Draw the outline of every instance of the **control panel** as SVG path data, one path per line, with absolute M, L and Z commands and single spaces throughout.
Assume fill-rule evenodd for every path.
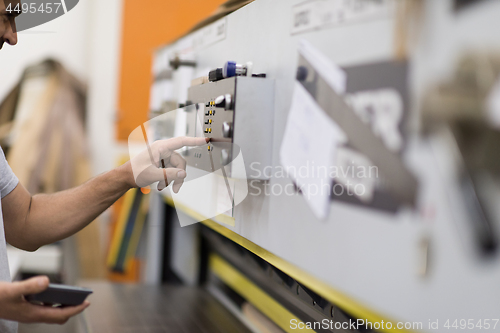
M 234 178 L 267 179 L 264 174 L 265 167 L 272 165 L 272 157 L 274 93 L 274 81 L 266 78 L 258 77 L 234 76 L 227 78 L 190 87 L 188 91 L 188 99 L 190 104 L 184 109 L 187 113 L 187 133 L 191 136 L 204 136 L 211 139 L 207 147 L 202 148 L 193 148 L 185 152 L 185 158 L 189 165 L 211 172 L 227 165 L 230 170 L 228 176 Z M 240 155 L 244 162 L 244 168 L 231 168 L 231 162 Z

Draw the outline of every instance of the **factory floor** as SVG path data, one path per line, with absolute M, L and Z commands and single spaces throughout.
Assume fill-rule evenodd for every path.
M 178 285 L 151 286 L 89 281 L 79 285 L 90 288 L 95 292 L 88 298 L 92 305 L 83 314 L 73 318 L 64 325 L 20 324 L 19 333 L 142 333 L 232 333 L 236 332 L 247 333 L 251 332 L 208 292 L 201 288 Z

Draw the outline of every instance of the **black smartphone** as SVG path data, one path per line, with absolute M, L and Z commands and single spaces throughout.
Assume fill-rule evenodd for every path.
M 25 299 L 30 302 L 35 304 L 39 304 L 51 306 L 73 306 L 82 304 L 85 300 L 87 296 L 94 292 L 90 289 L 81 287 L 71 286 L 59 284 L 49 284 L 49 286 L 46 290 L 42 292 L 37 294 L 25 295 Z

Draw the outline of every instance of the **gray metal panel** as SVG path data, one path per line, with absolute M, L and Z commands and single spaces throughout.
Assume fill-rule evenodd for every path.
M 258 177 L 257 174 L 264 175 L 264 168 L 272 166 L 272 146 L 274 118 L 274 80 L 259 78 L 238 77 L 236 85 L 234 128 L 234 142 L 242 151 L 248 178 L 253 179 L 266 179 L 269 177 L 262 176 Z M 237 178 L 242 178 L 243 175 L 232 175 Z
M 196 103 L 205 103 L 212 100 L 220 95 L 227 93 L 234 93 L 235 87 L 235 78 L 230 78 L 228 79 L 222 80 L 214 82 L 210 82 L 205 84 L 193 86 L 188 89 L 188 98 L 191 102 Z
M 199 122 L 203 127 L 204 135 L 212 139 L 213 150 L 210 158 L 207 151 L 198 148 L 190 149 L 190 153 L 186 157 L 189 164 L 207 171 L 213 171 L 220 168 L 221 151 L 228 148 L 227 142 L 233 143 L 232 150 L 232 157 L 236 158 L 241 150 L 245 164 L 246 174 L 239 170 L 232 170 L 229 176 L 234 178 L 269 179 L 264 176 L 264 169 L 272 166 L 272 148 L 274 111 L 274 80 L 251 77 L 234 77 L 218 81 L 195 86 L 189 88 L 188 99 L 193 103 L 198 104 L 197 109 Z M 205 106 L 208 102 L 213 102 L 217 97 L 226 94 L 232 95 L 234 107 L 230 110 L 213 106 Z M 232 138 L 224 138 L 222 131 L 222 122 L 232 122 L 234 127 Z M 189 117 L 189 128 L 193 127 L 196 118 Z M 205 120 L 213 120 L 212 125 L 205 124 Z M 205 115 L 206 111 L 212 111 L 216 114 Z M 193 112 L 194 106 L 185 107 Z M 210 128 L 211 133 L 206 133 L 206 128 Z
M 396 199 L 402 203 L 414 206 L 416 198 L 417 181 L 413 175 L 405 166 L 399 154 L 388 149 L 381 138 L 375 135 L 371 129 L 370 124 L 363 122 L 347 104 L 342 97 L 336 93 L 313 67 L 301 56 L 299 60 L 299 65 L 307 69 L 309 78 L 301 83 L 321 107 L 344 131 L 348 138 L 349 145 L 370 159 L 379 169 L 388 189 Z M 383 88 L 388 86 L 381 81 L 381 85 L 365 85 L 367 86 Z M 369 72 L 365 74 L 373 80 L 374 73 Z M 355 77 L 348 80 L 356 82 Z

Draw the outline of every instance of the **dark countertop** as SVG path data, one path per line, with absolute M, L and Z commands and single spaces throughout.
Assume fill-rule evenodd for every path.
M 179 285 L 172 285 L 154 286 L 130 284 L 119 284 L 95 281 L 81 281 L 79 285 L 90 288 L 95 292 L 87 298 L 92 304 L 85 312 L 83 326 L 80 331 L 92 333 L 137 333 L 141 332 L 154 333 L 160 332 L 171 333 L 222 333 L 251 332 L 240 321 L 210 294 L 202 288 Z

